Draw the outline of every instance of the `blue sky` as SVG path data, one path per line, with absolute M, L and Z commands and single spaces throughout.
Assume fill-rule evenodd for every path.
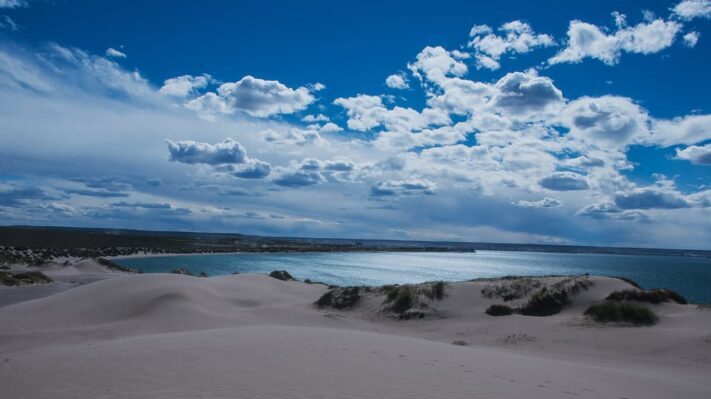
M 41 224 L 238 232 L 283 235 L 711 248 L 711 124 L 708 75 L 711 2 L 704 0 L 673 2 L 463 2 L 211 2 L 197 7 L 194 2 L 101 2 L 0 0 L 0 149 L 0 215 L 6 224 Z

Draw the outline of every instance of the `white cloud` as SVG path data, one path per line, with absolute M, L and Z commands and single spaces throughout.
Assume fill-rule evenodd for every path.
M 326 85 L 322 83 L 316 82 L 318 83 L 311 84 L 310 87 L 313 92 L 321 91 L 325 89 L 326 89 Z
M 646 141 L 649 135 L 649 117 L 645 110 L 628 98 L 613 96 L 604 96 L 600 97 L 584 97 L 571 101 L 560 116 L 564 119 L 566 125 L 571 129 L 570 136 L 593 145 L 610 145 L 623 147 L 633 143 Z
M 213 82 L 213 78 L 209 74 L 204 74 L 199 76 L 183 75 L 165 80 L 163 86 L 159 89 L 159 93 L 169 96 L 180 98 L 185 98 L 196 94 L 198 90 L 203 89 L 210 83 Z
M 589 188 L 589 185 L 585 177 L 575 173 L 569 172 L 558 172 L 540 179 L 539 184 L 544 188 L 555 191 L 562 191 L 585 190 Z
M 315 115 L 309 114 L 302 118 L 302 121 L 309 123 L 320 122 L 329 122 L 330 118 L 327 116 L 323 114 L 319 114 Z
M 654 120 L 652 124 L 652 136 L 649 141 L 652 143 L 664 146 L 683 144 L 689 145 L 699 143 L 706 140 L 711 139 L 711 129 L 708 128 L 711 126 L 711 115 L 687 115 L 689 116 L 679 117 L 670 120 L 660 119 Z
M 701 35 L 698 31 L 693 31 L 688 33 L 683 36 L 684 44 L 688 47 L 695 47 L 699 40 Z
M 421 113 L 411 108 L 405 108 L 397 106 L 391 109 L 386 108 L 380 96 L 364 95 L 360 94 L 354 97 L 336 99 L 333 103 L 346 109 L 349 118 L 347 124 L 349 128 L 358 131 L 367 131 L 383 125 L 387 130 L 404 131 L 420 130 L 429 126 L 450 124 L 450 119 L 446 114 L 430 109 L 426 109 Z
M 405 89 L 409 88 L 409 86 L 406 80 L 403 75 L 399 74 L 394 74 L 389 76 L 388 76 L 386 80 L 386 86 L 393 89 Z
M 28 2 L 24 0 L 0 0 L 0 8 L 9 8 L 9 9 L 22 7 L 26 7 L 28 6 Z
M 514 201 L 511 204 L 517 207 L 528 208 L 553 208 L 560 207 L 563 203 L 559 200 L 554 198 L 546 197 L 542 199 L 537 201 L 520 200 Z
M 655 188 L 641 188 L 628 193 L 619 194 L 615 196 L 615 204 L 621 209 L 676 209 L 689 207 L 690 205 L 684 197 L 674 192 L 668 192 Z
M 328 122 L 319 128 L 319 133 L 334 133 L 339 132 L 343 130 L 343 128 L 332 122 Z
M 556 105 L 562 103 L 563 97 L 562 92 L 555 86 L 550 78 L 538 76 L 536 70 L 530 70 L 526 72 L 515 72 L 507 74 L 496 83 L 495 87 L 499 90 L 499 94 L 494 97 L 493 106 L 507 109 L 511 113 L 517 114 L 534 111 L 539 112 L 543 110 L 552 104 Z
M 711 18 L 711 0 L 684 0 L 672 8 L 673 12 L 682 19 L 689 20 L 696 18 Z
M 567 34 L 568 38 L 567 47 L 548 60 L 549 64 L 566 63 L 577 63 L 586 58 L 598 59 L 608 65 L 614 65 L 618 63 L 622 52 L 649 54 L 656 53 L 672 45 L 677 34 L 683 26 L 675 21 L 665 21 L 659 18 L 653 21 L 640 23 L 634 26 L 621 26 L 613 34 L 607 34 L 603 28 L 577 20 L 571 21 Z
M 318 130 L 304 130 L 296 128 L 288 128 L 290 129 L 275 131 L 277 130 L 269 129 L 261 132 L 261 135 L 266 142 L 282 146 L 302 146 L 309 145 L 322 146 L 327 144 L 327 141 L 322 138 Z
M 188 102 L 186 106 L 209 118 L 219 114 L 231 114 L 237 112 L 244 112 L 255 117 L 268 117 L 281 114 L 290 114 L 304 109 L 316 100 L 309 89 L 305 87 L 292 89 L 277 81 L 264 80 L 250 76 L 246 76 L 236 82 L 224 83 L 219 86 L 216 93 L 208 93 Z
M 126 58 L 127 56 L 124 52 L 117 50 L 113 48 L 108 48 L 105 53 L 106 56 L 112 58 Z
M 261 179 L 267 177 L 271 173 L 272 167 L 269 163 L 265 162 L 255 159 L 247 159 L 247 161 L 243 164 L 236 166 L 231 173 L 233 176 L 238 177 L 244 179 Z
M 499 29 L 504 35 L 498 35 L 492 32 L 491 28 L 485 25 L 474 26 L 470 32 L 471 39 L 467 45 L 476 52 L 477 68 L 485 68 L 494 70 L 500 67 L 498 60 L 506 53 L 526 53 L 536 48 L 554 46 L 555 42 L 551 36 L 546 34 L 536 34 L 533 30 L 530 25 L 519 20 L 516 20 L 503 24 Z
M 170 155 L 170 160 L 177 162 L 191 164 L 199 164 L 199 163 L 212 165 L 227 164 L 237 164 L 244 163 L 247 158 L 246 151 L 240 143 L 230 138 L 226 138 L 223 142 L 215 144 L 197 142 L 190 140 L 175 142 L 167 139 Z
M 5 15 L 3 15 L 1 20 L 0 21 L 0 28 L 7 29 L 11 31 L 17 31 L 20 29 L 19 25 L 14 22 L 9 16 Z
M 412 178 L 405 180 L 390 180 L 378 182 L 373 185 L 370 193 L 372 197 L 391 197 L 424 194 L 431 195 L 435 193 L 437 187 L 435 183 L 426 179 Z
M 676 149 L 676 158 L 689 161 L 694 164 L 701 165 L 711 165 L 711 144 L 707 144 L 703 146 L 690 146 L 683 149 Z
M 458 59 L 457 55 L 444 49 L 443 47 L 433 47 L 427 46 L 418 54 L 414 63 L 408 64 L 408 68 L 410 69 L 414 76 L 421 80 L 425 80 L 437 83 L 441 82 L 450 76 L 462 76 L 468 72 L 467 66 Z

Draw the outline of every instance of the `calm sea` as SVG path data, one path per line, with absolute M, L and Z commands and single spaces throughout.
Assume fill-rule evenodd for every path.
M 211 276 L 238 273 L 268 273 L 274 270 L 286 270 L 299 279 L 309 279 L 337 285 L 378 285 L 402 283 L 415 283 L 434 280 L 457 281 L 486 277 L 498 277 L 508 275 L 567 275 L 588 273 L 594 275 L 621 276 L 633 279 L 646 288 L 660 287 L 676 290 L 692 302 L 701 303 L 711 303 L 711 258 L 585 254 L 485 251 L 474 253 L 305 253 L 223 254 L 171 256 L 117 259 L 117 263 L 149 273 L 168 272 L 178 267 L 186 268 L 194 274 L 205 272 Z

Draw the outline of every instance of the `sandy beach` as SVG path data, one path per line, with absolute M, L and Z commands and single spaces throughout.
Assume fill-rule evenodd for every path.
M 352 308 L 317 307 L 313 303 L 329 290 L 327 286 L 249 274 L 206 278 L 169 274 L 129 274 L 112 271 L 89 259 L 70 266 L 50 265 L 38 268 L 55 280 L 52 284 L 21 287 L 0 287 L 0 381 L 5 398 L 335 398 L 411 397 L 480 398 L 705 398 L 711 395 L 708 372 L 711 367 L 711 311 L 697 306 L 666 303 L 651 306 L 660 319 L 656 326 L 640 327 L 598 324 L 583 316 L 584 309 L 614 291 L 632 288 L 626 281 L 603 277 L 583 277 L 591 286 L 577 293 L 560 313 L 545 317 L 521 316 L 492 317 L 484 313 L 489 305 L 502 302 L 500 298 L 488 298 L 482 291 L 502 283 L 501 279 L 445 284 L 442 299 L 423 299 L 422 318 L 403 319 L 385 311 L 383 290 L 367 290 Z M 563 278 L 539 278 L 542 285 L 553 284 Z M 526 296 L 510 302 L 512 306 L 525 301 Z

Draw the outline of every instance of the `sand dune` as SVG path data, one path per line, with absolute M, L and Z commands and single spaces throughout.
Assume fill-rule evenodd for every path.
M 711 312 L 692 305 L 664 304 L 654 308 L 662 316 L 659 325 L 642 328 L 597 326 L 582 318 L 582 310 L 614 290 L 628 288 L 627 283 L 611 278 L 591 278 L 595 285 L 574 296 L 572 304 L 559 314 L 547 317 L 510 316 L 494 318 L 483 313 L 487 306 L 500 300 L 483 297 L 481 290 L 489 283 L 483 281 L 449 284 L 444 299 L 431 303 L 432 315 L 422 320 L 397 320 L 382 313 L 380 293 L 367 294 L 355 309 L 317 309 L 312 303 L 328 290 L 323 285 L 277 280 L 260 274 L 205 278 L 166 274 L 124 275 L 113 273 L 112 277 L 67 289 L 53 295 L 0 307 L 0 387 L 7 398 L 196 398 L 401 398 L 571 398 L 706 398 L 711 396 L 708 374 L 711 364 Z M 451 345 L 457 339 L 468 346 Z

